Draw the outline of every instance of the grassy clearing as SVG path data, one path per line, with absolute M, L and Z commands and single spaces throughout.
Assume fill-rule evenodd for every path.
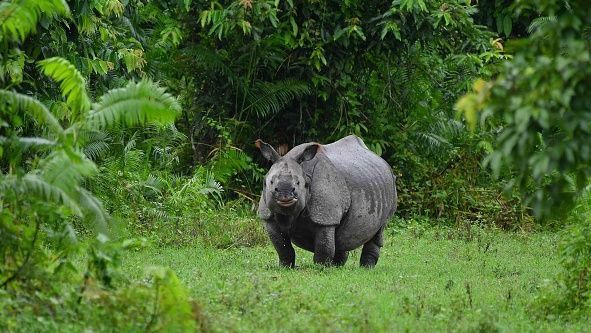
M 566 322 L 559 319 L 551 321 L 537 319 L 530 307 L 539 285 L 556 275 L 559 269 L 555 248 L 557 237 L 552 234 L 509 234 L 497 231 L 474 229 L 459 231 L 455 229 L 425 228 L 416 226 L 403 229 L 390 228 L 380 261 L 374 270 L 358 268 L 359 251 L 354 252 L 344 268 L 324 268 L 312 264 L 311 254 L 301 250 L 297 252 L 297 269 L 279 269 L 274 250 L 269 246 L 221 249 L 203 245 L 179 248 L 165 247 L 147 249 L 126 254 L 124 270 L 136 279 L 141 279 L 145 265 L 169 266 L 177 274 L 204 309 L 208 328 L 215 332 L 287 331 L 291 332 L 352 331 L 358 332 L 391 331 L 427 332 L 432 331 L 490 332 L 546 332 L 565 331 L 582 332 L 590 330 L 586 321 Z

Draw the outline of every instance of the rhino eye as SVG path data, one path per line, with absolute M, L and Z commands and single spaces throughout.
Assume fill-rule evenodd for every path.
M 297 183 L 298 187 L 300 184 L 300 182 L 298 180 Z
M 272 179 L 270 182 L 270 184 L 273 184 L 274 183 Z

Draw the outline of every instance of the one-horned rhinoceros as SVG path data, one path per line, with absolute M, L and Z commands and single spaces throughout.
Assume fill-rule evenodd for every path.
M 363 245 L 360 261 L 361 266 L 373 267 L 377 262 L 383 242 L 383 231 L 387 222 L 394 213 L 397 206 L 397 195 L 394 176 L 388 163 L 369 150 L 360 138 L 350 135 L 331 144 L 305 143 L 295 147 L 282 157 L 268 144 L 258 140 L 256 144 L 264 157 L 274 163 L 266 176 L 258 210 L 259 216 L 265 223 L 268 234 L 278 254 L 280 265 L 295 267 L 295 252 L 291 243 L 314 253 L 314 263 L 342 265 L 347 261 L 348 252 Z

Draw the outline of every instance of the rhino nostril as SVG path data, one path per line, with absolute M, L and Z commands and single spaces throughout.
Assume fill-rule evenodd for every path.
M 294 193 L 295 192 L 295 188 L 293 187 L 292 186 L 291 192 Z
M 279 191 L 277 187 L 275 187 L 274 191 L 277 192 Z

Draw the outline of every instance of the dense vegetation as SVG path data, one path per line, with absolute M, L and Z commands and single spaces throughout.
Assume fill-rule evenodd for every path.
M 303 310 L 312 324 L 301 330 L 331 328 L 492 331 L 582 329 L 591 315 L 591 229 L 588 181 L 591 171 L 591 10 L 586 1 L 533 0 L 521 1 L 406 0 L 386 1 L 298 1 L 2 0 L 0 12 L 0 331 L 61 330 L 202 331 L 277 329 L 276 324 L 295 330 L 291 312 Z M 398 176 L 399 208 L 383 266 L 372 273 L 347 266 L 341 270 L 309 266 L 292 272 L 274 268 L 266 238 L 253 211 L 266 166 L 252 143 L 261 137 L 284 151 L 305 141 L 329 142 L 353 133 L 391 164 Z M 338 312 L 334 318 L 326 315 L 330 300 L 345 306 L 368 306 L 367 313 Z M 464 255 L 448 276 L 432 268 L 447 265 L 447 261 L 432 255 L 451 256 L 453 251 Z M 363 284 L 368 279 L 382 286 L 379 292 L 405 295 L 391 304 Z M 336 279 L 340 290 L 348 288 L 355 301 L 329 290 Z M 314 300 L 309 288 L 326 285 L 322 298 Z M 437 284 L 417 293 L 408 290 L 428 283 L 436 274 Z M 400 313 L 402 320 L 378 322 L 390 312 Z M 301 281 L 305 284 L 284 294 L 280 287 Z M 499 281 L 499 289 L 487 290 L 485 281 Z M 179 255 L 193 260 L 175 261 Z M 227 279 L 244 273 L 247 278 Z

